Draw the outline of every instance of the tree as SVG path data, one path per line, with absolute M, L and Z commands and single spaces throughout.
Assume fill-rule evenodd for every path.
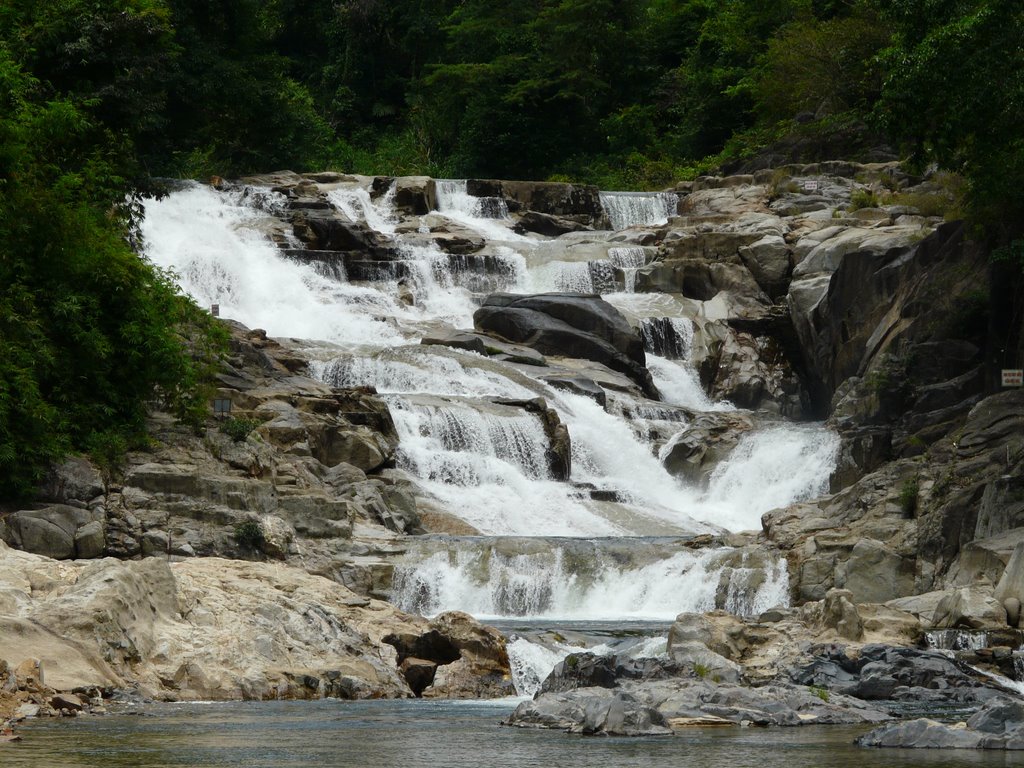
M 68 99 L 46 99 L 48 89 L 18 67 L 5 44 L 0 45 L 0 239 L 5 244 L 0 259 L 0 497 L 30 495 L 49 464 L 71 450 L 112 451 L 144 435 L 144 421 L 150 401 L 158 400 L 183 417 L 201 412 L 204 405 L 200 381 L 217 357 L 220 337 L 210 319 L 177 291 L 170 279 L 131 251 L 126 240 L 129 215 L 121 204 L 127 191 L 126 170 L 134 165 L 124 150 L 125 142 Z
M 934 162 L 947 169 L 963 173 L 969 183 L 968 200 L 971 216 L 1005 241 L 1024 231 L 1024 139 L 1020 129 L 1024 120 L 1024 6 L 1014 0 L 899 0 L 881 5 L 881 13 L 895 33 L 892 45 L 881 56 L 887 73 L 876 113 L 888 130 L 901 140 L 919 167 Z

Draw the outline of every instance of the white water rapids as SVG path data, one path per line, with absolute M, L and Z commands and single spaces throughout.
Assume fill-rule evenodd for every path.
M 787 601 L 785 561 L 769 558 L 746 567 L 735 564 L 732 550 L 665 550 L 646 560 L 612 556 L 598 547 L 583 559 L 550 537 L 620 537 L 628 546 L 645 547 L 644 538 L 757 529 L 764 511 L 824 493 L 837 456 L 838 438 L 822 426 L 779 424 L 747 433 L 702 489 L 669 474 L 638 418 L 667 407 L 615 392 L 607 408 L 582 395 L 555 389 L 540 378 L 546 368 L 499 362 L 474 353 L 418 343 L 425 334 L 446 328 L 470 328 L 480 292 L 595 291 L 630 299 L 637 271 L 654 258 L 654 250 L 610 241 L 611 232 L 556 240 L 516 234 L 503 200 L 468 196 L 463 181 L 438 182 L 438 209 L 417 223 L 394 210 L 394 186 L 374 200 L 366 183 L 333 187 L 326 199 L 351 221 L 365 223 L 398 254 L 403 283 L 395 266 L 383 261 L 377 278 L 351 281 L 343 264 L 288 258 L 285 250 L 302 251 L 288 224 L 285 198 L 265 190 L 242 188 L 221 192 L 196 184 L 147 203 L 142 230 L 147 258 L 175 274 L 182 289 L 202 305 L 220 304 L 220 314 L 276 336 L 310 340 L 311 373 L 336 386 L 373 386 L 388 402 L 401 439 L 397 463 L 417 482 L 422 502 L 458 518 L 488 537 L 533 537 L 538 544 L 513 553 L 477 545 L 410 552 L 396 568 L 393 598 L 399 605 L 428 615 L 457 608 L 484 617 L 670 621 L 678 612 L 722 608 L 749 615 Z M 693 327 L 689 317 L 640 318 L 639 328 L 648 349 L 648 365 L 666 403 L 699 412 L 733 409 L 707 397 L 690 359 Z M 572 439 L 571 481 L 553 479 L 546 457 L 549 439 L 538 416 L 496 399 L 528 400 L 540 396 L 556 410 Z M 613 194 L 601 195 L 614 228 L 662 224 L 675 208 L 675 194 Z M 469 257 L 448 255 L 432 240 L 429 222 L 439 217 L 487 242 L 485 249 Z M 547 663 L 565 653 L 518 638 L 510 649 L 518 666 L 531 654 Z M 680 437 L 688 426 L 684 410 L 665 421 Z

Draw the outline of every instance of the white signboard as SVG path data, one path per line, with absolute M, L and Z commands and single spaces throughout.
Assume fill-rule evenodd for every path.
M 1024 386 L 1024 369 L 1003 369 L 1001 379 L 1003 387 L 1020 387 Z
M 807 180 L 802 183 L 802 187 L 804 191 L 808 192 L 817 191 L 820 183 L 816 180 Z

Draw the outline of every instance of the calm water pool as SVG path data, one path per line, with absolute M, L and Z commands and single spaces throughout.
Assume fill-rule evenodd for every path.
M 666 738 L 650 739 L 589 738 L 501 727 L 497 723 L 515 707 L 515 702 L 376 701 L 372 702 L 315 701 L 295 702 L 154 705 L 143 708 L 141 714 L 38 721 L 23 726 L 24 742 L 0 748 L 0 766 L 7 768 L 43 768 L 65 766 L 159 768 L 178 766 L 277 768 L 288 766 L 342 768 L 430 766 L 488 768 L 541 766 L 551 768 L 681 767 L 718 768 L 860 768 L 864 766 L 951 768 L 959 766 L 1024 766 L 1024 754 L 918 750 L 871 750 L 854 748 L 850 742 L 862 729 L 823 726 L 792 729 L 701 729 Z

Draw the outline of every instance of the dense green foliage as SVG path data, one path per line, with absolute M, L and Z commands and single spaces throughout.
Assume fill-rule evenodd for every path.
M 130 206 L 122 205 L 127 189 L 124 173 L 134 167 L 126 137 L 117 135 L 90 112 L 108 108 L 94 93 L 81 105 L 52 93 L 18 67 L 6 47 L 0 47 L 0 266 L 0 498 L 30 494 L 50 462 L 73 450 L 87 450 L 105 464 L 143 436 L 147 404 L 157 398 L 185 418 L 202 409 L 200 381 L 216 355 L 217 337 L 202 314 L 178 293 L 170 279 L 139 258 L 128 245 Z
M 195 407 L 202 366 L 187 352 L 214 344 L 209 327 L 163 275 L 134 255 L 128 245 L 133 210 L 122 202 L 149 177 L 331 167 L 362 173 L 574 179 L 613 187 L 654 188 L 721 163 L 756 161 L 768 145 L 787 146 L 802 160 L 858 151 L 861 143 L 831 144 L 833 136 L 888 140 L 920 167 L 937 164 L 966 178 L 968 213 L 1004 244 L 1002 254 L 1022 261 L 1024 142 L 1024 5 L 1009 0 L 307 0 L 6 0 L 0 7 L 0 380 L 0 495 L 30 490 L 47 462 L 68 450 L 91 448 L 107 456 L 140 434 L 146 401 L 159 396 L 183 413 Z

